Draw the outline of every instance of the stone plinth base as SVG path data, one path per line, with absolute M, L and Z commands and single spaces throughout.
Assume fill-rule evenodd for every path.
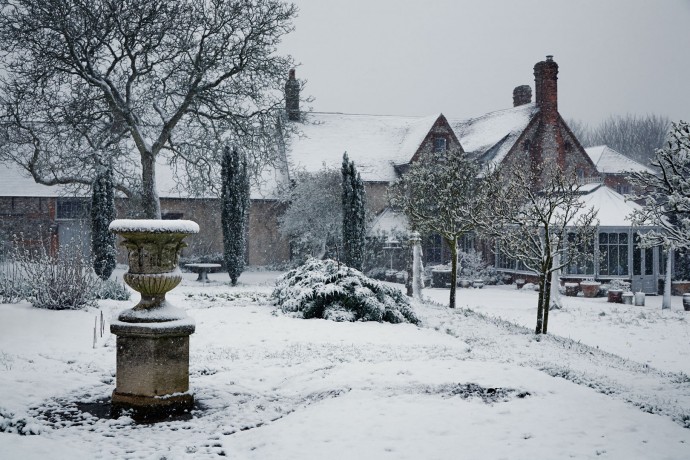
M 189 390 L 189 336 L 196 330 L 193 319 L 185 318 L 180 320 L 156 323 L 131 323 L 116 321 L 111 324 L 111 332 L 117 336 L 116 388 L 112 398 L 113 411 L 117 413 L 126 410 L 131 410 L 133 415 L 143 418 L 157 418 L 191 410 L 193 403 L 193 397 Z

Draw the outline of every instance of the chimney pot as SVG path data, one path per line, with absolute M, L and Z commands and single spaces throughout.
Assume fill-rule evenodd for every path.
M 514 107 L 516 107 L 527 104 L 531 103 L 532 91 L 530 85 L 521 85 L 514 88 L 513 93 L 513 103 Z
M 295 69 L 289 69 L 288 79 L 285 85 L 285 100 L 287 117 L 289 121 L 300 121 L 300 110 L 299 106 L 300 94 L 300 85 L 296 77 Z
M 546 61 L 550 61 L 549 62 L 553 61 L 553 55 L 547 55 L 546 57 Z

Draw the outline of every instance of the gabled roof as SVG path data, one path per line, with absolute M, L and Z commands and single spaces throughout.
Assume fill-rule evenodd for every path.
M 441 115 L 417 117 L 391 116 L 312 112 L 306 114 L 306 121 L 299 126 L 300 134 L 292 137 L 287 146 L 287 155 L 291 170 L 295 171 L 304 170 L 310 172 L 318 171 L 325 165 L 329 167 L 340 167 L 344 152 L 354 162 L 361 176 L 364 181 L 392 181 L 398 178 L 393 165 L 408 163 L 416 152 L 429 132 Z
M 653 175 L 654 171 L 642 164 L 605 145 L 591 147 L 584 149 L 600 173 L 609 174 L 622 174 L 630 172 L 647 172 Z
M 478 158 L 484 163 L 494 165 L 498 164 L 502 161 L 529 124 L 540 111 L 534 102 L 516 107 L 489 113 L 479 117 L 465 120 L 449 120 L 451 126 L 455 132 L 465 152 Z

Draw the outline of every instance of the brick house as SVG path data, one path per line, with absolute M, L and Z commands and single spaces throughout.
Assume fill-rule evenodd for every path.
M 387 207 L 386 189 L 425 151 L 459 148 L 488 164 L 527 167 L 549 161 L 576 171 L 583 181 L 616 188 L 626 186 L 624 174 L 635 162 L 607 148 L 584 149 L 558 112 L 558 66 L 551 56 L 534 65 L 535 102 L 529 85 L 515 87 L 512 96 L 512 107 L 464 120 L 448 119 L 442 114 L 425 117 L 413 117 L 311 112 L 300 111 L 300 86 L 293 69 L 286 80 L 286 118 L 296 133 L 285 142 L 283 168 L 266 168 L 264 185 L 252 189 L 247 258 L 249 265 L 272 265 L 288 261 L 290 256 L 289 244 L 278 232 L 278 219 L 284 206 L 278 199 L 278 186 L 287 184 L 296 171 L 316 172 L 325 166 L 339 169 L 344 151 L 353 160 L 365 183 L 368 211 L 378 218 L 374 228 L 404 228 L 406 224 Z M 41 186 L 15 172 L 0 166 L 0 211 L 2 215 L 0 230 L 16 227 L 22 218 L 29 229 L 41 222 L 50 229 L 53 245 L 59 244 L 61 227 L 84 235 L 84 222 L 79 222 L 80 197 L 68 197 L 65 190 Z M 192 198 L 176 192 L 175 179 L 167 166 L 159 163 L 157 177 L 163 217 L 191 219 L 200 223 L 201 233 L 191 239 L 187 254 L 209 254 L 222 252 L 219 204 L 215 197 Z M 426 264 L 446 262 L 449 255 L 439 238 L 431 236 L 425 243 Z M 628 235 L 627 267 L 635 265 L 632 230 L 621 226 L 614 233 Z M 658 255 L 655 251 L 653 267 L 656 276 L 659 270 Z M 599 276 L 600 272 L 594 270 L 580 275 Z M 463 241 L 464 249 L 472 247 L 472 241 Z

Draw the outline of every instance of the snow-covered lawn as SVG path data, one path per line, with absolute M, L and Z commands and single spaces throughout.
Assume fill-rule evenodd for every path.
M 536 293 L 505 287 L 458 290 L 458 305 L 472 309 L 446 310 L 447 290 L 426 290 L 430 302 L 415 306 L 424 326 L 301 320 L 275 311 L 268 301 L 276 272 L 246 272 L 234 289 L 226 284 L 227 275 L 211 273 L 212 285 L 197 284 L 193 273 L 168 297 L 197 321 L 196 333 L 191 336 L 191 384 L 199 406 L 192 418 L 149 425 L 136 424 L 126 417 L 113 420 L 100 414 L 115 385 L 115 338 L 108 333 L 92 348 L 94 320 L 102 310 L 107 319 L 134 302 L 101 301 L 99 309 L 60 312 L 34 309 L 27 304 L 0 305 L 0 432 L 0 459 L 41 459 L 144 458 L 148 459 L 211 458 L 222 455 L 240 459 L 412 459 L 537 458 L 690 459 L 690 326 L 677 297 L 672 312 L 661 312 L 659 298 L 648 297 L 645 308 L 608 304 L 602 299 L 565 298 L 565 309 L 551 313 L 548 337 L 537 338 L 531 333 L 536 316 Z M 38 435 L 19 436 L 17 430 Z

